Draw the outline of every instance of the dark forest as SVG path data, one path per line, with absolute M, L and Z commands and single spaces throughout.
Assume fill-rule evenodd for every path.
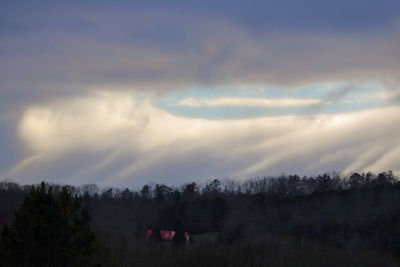
M 310 177 L 300 177 L 296 175 L 273 177 L 261 177 L 240 181 L 220 179 L 212 179 L 201 184 L 191 183 L 175 186 L 151 183 L 137 189 L 103 188 L 93 184 L 78 186 L 52 184 L 22 185 L 7 180 L 0 183 L 0 227 L 2 231 L 0 245 L 0 266 L 206 266 L 400 266 L 400 183 L 391 171 L 377 174 L 367 173 L 357 173 L 344 177 L 337 174 L 326 174 Z M 160 238 L 159 230 L 172 230 L 177 233 L 172 240 L 166 241 Z M 189 232 L 189 239 L 185 240 L 184 232 Z M 148 229 L 152 230 L 152 235 L 145 235 Z

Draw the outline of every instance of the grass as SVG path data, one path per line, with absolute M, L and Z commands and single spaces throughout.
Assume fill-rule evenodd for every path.
M 184 266 L 199 267 L 207 266 L 236 267 L 250 266 L 255 267 L 261 266 L 286 267 L 318 267 L 322 266 L 327 267 L 354 267 L 358 266 L 369 267 L 395 267 L 399 266 L 399 261 L 391 256 L 377 253 L 377 252 L 365 250 L 361 251 L 353 251 L 345 250 L 315 242 L 307 242 L 299 243 L 289 239 L 270 238 L 259 242 L 244 242 L 233 244 L 216 243 L 211 247 L 209 243 L 199 241 L 187 248 L 183 247 L 166 246 L 152 242 L 144 242 L 136 241 L 126 244 L 122 247 L 115 247 L 111 244 L 104 243 L 100 245 L 96 254 L 96 261 L 104 267 L 119 267 L 138 266 L 145 267 L 149 266 L 156 267 Z M 199 235 L 199 237 L 208 240 L 213 237 L 214 234 Z

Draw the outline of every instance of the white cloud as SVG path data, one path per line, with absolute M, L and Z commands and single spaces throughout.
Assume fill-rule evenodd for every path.
M 309 116 L 292 116 L 219 121 L 183 118 L 174 116 L 152 106 L 150 102 L 143 100 L 139 101 L 132 95 L 125 93 L 115 93 L 103 92 L 80 98 L 65 99 L 61 102 L 56 101 L 27 109 L 19 123 L 19 134 L 25 145 L 25 157 L 4 175 L 22 182 L 35 182 L 44 178 L 51 180 L 78 184 L 90 182 L 115 185 L 138 185 L 150 181 L 162 181 L 168 183 L 182 182 L 213 177 L 248 177 L 260 175 L 285 173 L 314 174 L 332 170 L 349 172 L 369 170 L 374 171 L 394 170 L 399 172 L 399 163 L 395 160 L 398 155 L 399 117 L 400 107 L 394 107 L 346 114 Z
M 396 90 L 387 90 L 383 89 L 381 90 L 373 93 L 365 94 L 360 96 L 357 101 L 364 103 L 371 103 L 378 102 L 382 101 L 388 103 L 393 103 L 399 102 L 400 96 L 400 90 L 394 91 Z
M 321 104 L 323 101 L 316 99 L 307 99 L 285 98 L 244 98 L 222 97 L 220 98 L 211 98 L 207 99 L 195 98 L 186 98 L 181 100 L 176 104 L 181 106 L 196 107 L 209 106 L 213 107 L 224 106 L 232 106 L 255 107 L 282 107 L 305 106 L 310 105 Z

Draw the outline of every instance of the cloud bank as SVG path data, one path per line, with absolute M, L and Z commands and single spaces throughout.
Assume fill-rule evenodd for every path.
M 351 0 L 322 1 L 256 0 L 247 1 L 207 0 L 104 1 L 57 1 L 24 2 L 4 0 L 0 12 L 0 126 L 1 134 L 0 177 L 9 177 L 21 182 L 34 182 L 43 179 L 60 182 L 135 185 L 149 181 L 180 182 L 211 177 L 248 177 L 257 175 L 286 173 L 312 174 L 333 170 L 346 172 L 367 170 L 378 171 L 390 169 L 398 171 L 399 142 L 397 137 L 399 133 L 400 19 L 400 2 L 396 0 L 369 1 Z M 214 96 L 211 92 L 221 88 L 230 88 L 236 92 L 244 88 L 273 88 L 290 93 L 258 96 L 237 93 Z M 168 97 L 177 92 L 189 92 L 193 88 L 204 88 L 203 93 L 173 100 L 176 105 L 168 110 Z M 343 89 L 330 92 L 314 85 L 343 84 Z M 381 84 L 385 90 L 371 92 L 368 86 L 356 86 L 370 83 Z M 354 97 L 356 87 L 365 92 L 345 105 L 332 105 Z M 214 116 L 217 120 L 203 119 L 217 110 L 222 113 L 230 112 L 233 116 Z M 201 119 L 189 118 L 194 109 L 209 113 Z M 322 114 L 329 105 L 332 115 Z
M 327 171 L 340 171 L 346 173 L 356 171 L 382 171 L 390 169 L 400 171 L 398 161 L 400 154 L 398 139 L 400 128 L 399 106 L 346 114 L 322 115 L 312 118 L 308 116 L 291 116 L 238 120 L 222 120 L 218 121 L 177 117 L 156 108 L 146 101 L 138 101 L 134 96 L 123 93 L 98 93 L 84 98 L 73 98 L 30 108 L 24 114 L 19 125 L 19 134 L 25 144 L 25 158 L 8 171 L 7 175 L 21 182 L 35 182 L 41 179 L 79 184 L 84 183 L 97 182 L 103 184 L 137 186 L 149 181 L 178 183 L 215 177 L 245 178 L 254 176 L 287 173 L 308 174 L 313 175 Z
M 222 86 L 261 85 L 297 86 L 332 81 L 359 81 L 390 80 L 399 76 L 400 64 L 400 2 L 390 0 L 368 3 L 359 0 L 329 1 L 312 0 L 306 3 L 289 1 L 239 1 L 231 2 L 220 0 L 216 1 L 167 1 L 156 1 L 146 4 L 141 1 L 119 1 L 112 5 L 105 1 L 88 2 L 74 1 L 44 1 L 40 3 L 26 3 L 22 6 L 14 1 L 6 1 L 2 6 L 0 26 L 0 73 L 3 109 L 10 108 L 9 103 L 37 102 L 41 99 L 62 95 L 78 95 L 85 91 L 94 91 L 105 85 L 120 90 L 152 91 L 161 92 L 184 89 L 195 86 L 217 87 Z

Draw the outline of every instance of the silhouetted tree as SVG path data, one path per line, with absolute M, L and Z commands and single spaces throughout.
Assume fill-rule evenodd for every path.
M 154 187 L 155 200 L 160 202 L 166 200 L 170 195 L 173 191 L 174 190 L 170 187 L 166 185 L 162 184 L 156 184 L 155 189 Z
M 72 196 L 70 189 L 64 186 L 58 194 L 53 193 L 52 187 L 43 182 L 37 187 L 32 186 L 31 191 L 26 194 L 22 207 L 15 212 L 14 218 L 10 225 L 3 228 L 0 245 L 0 258 L 5 266 L 86 266 L 93 248 L 94 236 L 89 227 L 89 215 L 87 209 L 82 208 L 80 198 Z
M 183 190 L 182 194 L 184 199 L 187 200 L 193 200 L 196 196 L 198 192 L 198 188 L 196 183 L 188 183 L 190 184 L 186 184 L 183 188 Z
M 361 175 L 358 173 L 354 173 L 350 176 L 349 181 L 349 183 L 350 187 L 355 188 L 361 187 L 363 185 L 365 178 Z
M 203 194 L 210 195 L 215 195 L 220 193 L 221 191 L 221 183 L 218 179 L 214 179 L 206 184 L 203 190 Z
M 208 253 L 203 252 L 197 255 L 211 255 L 215 249 L 219 253 L 235 246 L 241 246 L 247 242 L 258 243 L 262 246 L 271 242 L 281 244 L 283 251 L 288 247 L 288 240 L 294 238 L 301 249 L 311 240 L 314 244 L 326 244 L 352 253 L 359 249 L 368 255 L 371 250 L 385 256 L 388 252 L 398 256 L 400 252 L 400 183 L 391 171 L 375 175 L 371 173 L 356 173 L 348 177 L 332 173 L 315 176 L 300 176 L 257 177 L 243 181 L 221 180 L 210 180 L 202 186 L 191 183 L 177 187 L 160 184 L 149 184 L 138 190 L 108 188 L 104 191 L 93 190 L 91 185 L 81 187 L 80 191 L 71 186 L 63 190 L 79 193 L 88 199 L 87 204 L 93 217 L 91 225 L 96 232 L 97 242 L 95 260 L 105 266 L 158 266 L 156 260 L 162 266 L 197 266 L 186 263 L 181 265 L 176 262 L 166 265 L 164 261 L 173 257 L 160 256 L 163 252 L 178 253 L 176 259 L 191 259 L 183 254 L 197 253 L 203 249 L 203 242 L 213 240 Z M 26 188 L 12 183 L 0 184 L 0 227 L 10 220 L 12 211 L 21 205 L 23 192 L 27 192 Z M 173 244 L 180 243 L 183 239 L 183 230 L 190 232 L 196 241 L 191 244 L 191 248 L 185 251 L 168 246 L 158 245 L 152 239 L 161 240 L 159 229 L 177 231 Z M 147 243 L 143 245 L 146 229 L 153 229 L 153 234 Z M 4 227 L 4 237 L 12 236 L 12 227 Z M 53 196 L 62 191 L 63 186 L 53 186 Z M 250 252 L 248 248 L 238 250 L 244 253 Z M 21 198 L 13 204 L 12 198 Z M 145 258 L 149 260 L 148 264 L 141 262 Z M 337 263 L 329 266 L 346 266 Z M 265 266 L 281 266 L 266 263 Z M 360 263 L 351 266 L 365 266 Z M 210 265 L 203 262 L 201 266 Z
M 151 189 L 149 185 L 144 185 L 140 191 L 140 196 L 145 199 L 149 199 L 151 196 Z

